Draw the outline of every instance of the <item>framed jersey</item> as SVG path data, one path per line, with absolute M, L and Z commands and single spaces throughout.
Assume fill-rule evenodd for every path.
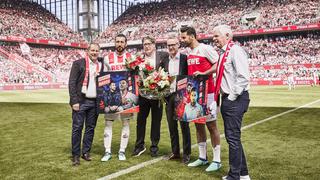
M 103 72 L 98 76 L 97 83 L 98 85 L 97 90 L 98 112 L 101 113 L 107 113 L 105 114 L 112 113 L 110 114 L 119 113 L 133 113 L 139 111 L 138 104 L 138 94 L 137 77 L 132 73 L 128 71 L 113 71 L 108 72 Z
M 178 75 L 175 80 L 176 82 L 175 106 L 176 107 L 175 112 L 175 118 L 179 121 L 184 121 L 191 122 L 200 123 L 204 124 L 206 122 L 206 118 L 208 114 L 207 100 L 208 94 L 208 77 L 206 76 L 195 77 L 191 76 L 186 76 Z

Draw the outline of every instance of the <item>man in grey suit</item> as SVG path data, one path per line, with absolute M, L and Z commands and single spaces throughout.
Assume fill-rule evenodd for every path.
M 160 131 L 162 115 L 163 108 L 159 100 L 155 100 L 147 99 L 141 96 L 139 96 L 138 102 L 140 110 L 137 117 L 137 123 L 136 130 L 137 134 L 136 139 L 135 148 L 132 155 L 135 156 L 139 156 L 146 151 L 144 138 L 145 140 L 146 120 L 151 109 L 152 114 L 151 131 L 151 141 L 150 152 L 152 157 L 158 156 L 158 145 L 160 138 Z M 161 61 L 168 58 L 168 53 L 164 52 L 160 52 L 156 51 L 155 39 L 151 37 L 147 36 L 142 39 L 143 48 L 144 52 L 144 57 L 145 61 L 149 63 L 153 68 L 158 69 Z
M 168 37 L 167 44 L 167 48 L 169 53 L 169 57 L 165 61 L 161 62 L 161 66 L 172 76 L 181 75 L 187 75 L 188 73 L 187 56 L 179 52 L 179 46 L 180 46 L 178 38 L 173 35 Z M 175 92 L 166 98 L 166 112 L 167 120 L 169 128 L 171 143 L 172 152 L 167 157 L 168 160 L 180 159 L 179 133 L 178 132 L 178 124 L 176 119 L 174 119 L 175 107 Z M 191 143 L 189 123 L 180 121 L 180 125 L 183 138 L 183 156 L 182 163 L 188 164 L 190 160 L 191 148 Z

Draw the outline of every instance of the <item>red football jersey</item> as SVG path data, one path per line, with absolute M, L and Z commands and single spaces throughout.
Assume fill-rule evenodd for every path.
M 202 72 L 204 72 L 211 68 L 213 64 L 217 63 L 218 61 L 219 56 L 217 52 L 215 51 L 213 47 L 202 43 L 200 43 L 196 48 L 192 49 L 188 56 L 188 75 L 193 75 L 193 73 L 197 71 Z M 208 92 L 209 94 L 214 92 L 214 86 L 212 73 L 210 76 L 209 74 L 208 85 Z
M 125 58 L 130 58 L 131 56 L 131 54 L 127 52 L 120 56 L 116 53 L 114 52 L 110 52 L 104 59 L 104 61 L 107 66 L 109 66 L 109 70 L 114 71 L 121 71 L 126 70 L 125 63 Z

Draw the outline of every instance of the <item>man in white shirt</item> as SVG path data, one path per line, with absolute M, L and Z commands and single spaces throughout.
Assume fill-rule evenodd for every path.
M 165 71 L 169 72 L 169 76 L 184 75 L 188 75 L 187 60 L 187 56 L 179 52 L 179 46 L 180 46 L 178 38 L 173 35 L 168 38 L 167 43 L 168 53 L 169 51 L 169 56 L 167 60 L 161 63 L 162 68 L 163 67 Z M 169 128 L 170 137 L 171 141 L 171 146 L 172 152 L 167 157 L 168 160 L 180 159 L 180 148 L 179 141 L 178 124 L 177 119 L 174 119 L 175 115 L 175 98 L 176 94 L 174 93 L 167 97 L 166 98 L 166 115 Z M 187 122 L 180 121 L 180 125 L 183 138 L 183 157 L 182 161 L 184 164 L 188 164 L 190 160 L 191 148 L 191 141 L 189 123 Z
M 102 70 L 103 72 L 102 59 L 98 58 L 100 48 L 98 44 L 90 44 L 88 48 L 86 57 L 73 62 L 70 74 L 69 81 L 69 88 L 70 104 L 72 108 L 72 165 L 76 166 L 80 164 L 80 160 L 79 158 L 81 153 L 80 149 L 83 125 L 85 124 L 85 133 L 83 137 L 82 150 L 82 158 L 87 161 L 91 161 L 90 152 L 93 139 L 94 135 L 94 131 L 96 124 L 98 116 L 96 104 L 96 99 L 97 93 L 96 86 L 96 77 Z
M 247 111 L 250 101 L 248 92 L 249 88 L 249 65 L 247 53 L 239 46 L 232 42 L 233 35 L 230 27 L 226 25 L 223 25 L 213 28 L 213 41 L 218 48 L 222 50 L 219 60 L 217 73 L 217 77 L 222 76 L 221 82 L 221 89 L 218 85 L 222 94 L 221 112 L 224 122 L 225 137 L 229 145 L 229 164 L 230 168 L 227 176 L 223 177 L 224 180 L 250 180 L 245 156 L 241 141 L 241 127 L 243 115 Z M 225 59 L 225 63 L 221 64 Z M 220 69 L 224 66 L 224 70 Z M 216 84 L 219 84 L 218 80 Z

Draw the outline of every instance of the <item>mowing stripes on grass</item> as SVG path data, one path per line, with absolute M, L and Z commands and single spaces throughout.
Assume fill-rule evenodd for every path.
M 141 163 L 119 171 L 98 179 L 99 180 L 107 180 L 119 177 L 120 176 L 127 174 L 145 167 L 156 163 L 164 159 L 165 156 L 161 156 L 161 157 Z M 241 128 L 243 130 L 250 128 L 257 125 L 271 120 L 284 115 L 295 111 L 300 109 L 317 103 L 320 102 L 320 99 L 317 100 L 295 108 L 281 113 L 275 115 L 262 120 L 256 122 L 248 125 Z M 197 147 L 197 144 L 193 144 L 192 147 L 193 148 Z M 226 135 L 222 134 L 219 136 L 222 138 Z M 210 142 L 210 139 L 206 141 Z

